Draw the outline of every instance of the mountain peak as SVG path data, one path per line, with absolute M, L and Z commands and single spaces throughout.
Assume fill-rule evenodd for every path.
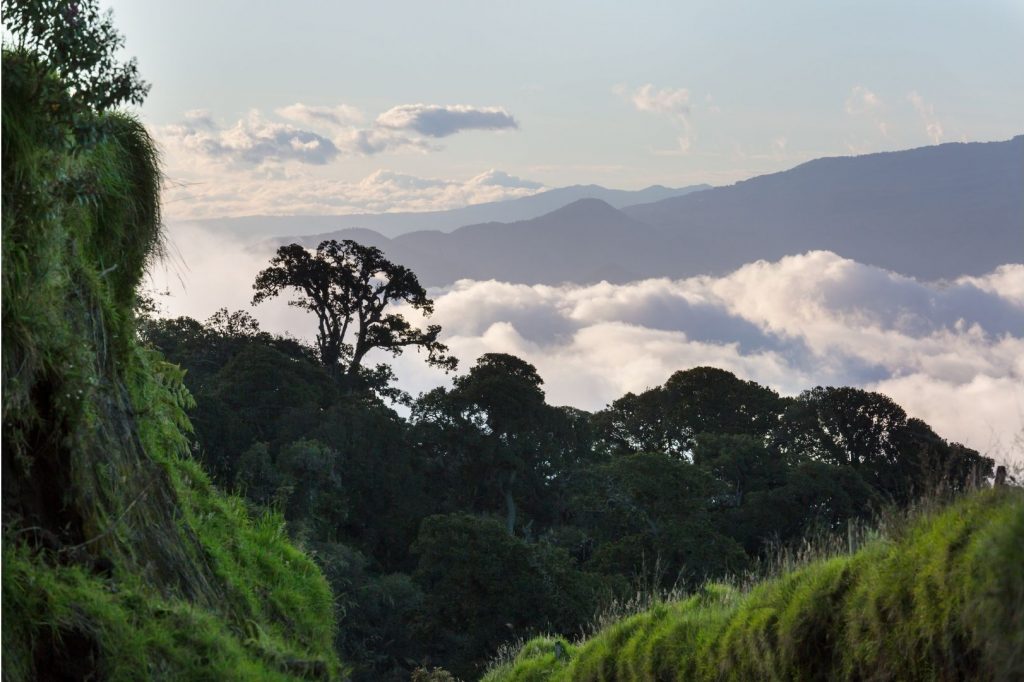
M 582 198 L 568 204 L 545 215 L 545 217 L 552 217 L 563 218 L 567 217 L 582 218 L 589 218 L 615 216 L 624 216 L 620 211 L 601 199 L 593 198 Z

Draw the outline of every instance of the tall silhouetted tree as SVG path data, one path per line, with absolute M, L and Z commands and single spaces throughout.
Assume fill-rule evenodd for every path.
M 288 304 L 314 313 L 318 320 L 316 344 L 321 362 L 333 372 L 342 372 L 350 378 L 358 377 L 365 355 L 375 348 L 397 356 L 407 347 L 427 350 L 429 364 L 449 370 L 456 368 L 456 359 L 447 354 L 447 347 L 437 340 L 441 330 L 440 325 L 430 325 L 424 330 L 414 327 L 401 315 L 390 311 L 393 305 L 403 303 L 429 316 L 433 311 L 433 302 L 410 269 L 387 260 L 379 249 L 361 245 L 351 240 L 320 242 L 314 253 L 297 244 L 282 246 L 271 260 L 271 266 L 258 273 L 254 286 L 253 305 L 277 296 L 285 289 L 294 289 L 299 295 Z

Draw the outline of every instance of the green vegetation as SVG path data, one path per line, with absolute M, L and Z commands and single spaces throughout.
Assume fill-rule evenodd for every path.
M 857 527 L 886 507 L 903 508 L 936 491 L 961 494 L 991 474 L 992 460 L 943 439 L 884 396 L 850 388 L 815 388 L 793 399 L 708 366 L 677 372 L 662 387 L 624 396 L 596 414 L 548 404 L 537 369 L 511 354 L 486 354 L 450 385 L 412 398 L 394 389 L 390 367 L 363 368 L 365 354 L 425 348 L 430 363 L 454 369 L 434 325 L 418 331 L 388 307 L 399 302 L 428 313 L 432 305 L 413 273 L 359 244 L 324 242 L 315 254 L 285 246 L 257 280 L 255 302 L 294 288 L 321 326 L 316 347 L 265 333 L 248 313 L 221 311 L 206 321 L 156 318 L 138 287 L 148 264 L 162 252 L 158 169 L 154 145 L 140 122 L 112 108 L 146 93 L 132 63 L 119 67 L 111 55 L 121 39 L 91 1 L 3 0 L 19 47 L 4 50 L 2 103 L 3 679 L 267 679 L 446 680 L 479 676 L 494 650 L 547 631 L 570 637 L 636 588 L 698 590 L 692 597 L 624 619 L 579 646 L 563 638 L 534 639 L 489 679 L 717 679 L 1007 677 L 1022 674 L 1022 506 L 1019 490 L 983 493 L 887 542 L 790 572 L 746 592 L 706 582 L 744 573 L 813 532 L 827 535 Z M 407 419 L 391 408 L 389 398 L 412 408 Z
M 791 399 L 715 368 L 697 368 L 675 373 L 663 387 L 625 396 L 597 414 L 548 405 L 537 369 L 517 357 L 487 354 L 449 387 L 433 390 L 412 400 L 410 417 L 402 418 L 374 393 L 349 391 L 302 343 L 264 333 L 248 314 L 222 311 L 204 324 L 187 318 L 145 320 L 145 339 L 182 367 L 198 405 L 192 411 L 201 460 L 218 486 L 239 491 L 252 505 L 281 511 L 292 534 L 313 550 L 335 593 L 338 651 L 358 680 L 406 680 L 413 671 L 441 667 L 466 680 L 480 676 L 490 655 L 509 642 L 549 631 L 575 637 L 609 604 L 628 599 L 640 583 L 650 590 L 691 589 L 755 569 L 779 550 L 799 545 L 807 535 L 842 535 L 871 521 L 881 510 L 914 504 L 922 495 L 968 491 L 991 473 L 992 461 L 969 449 L 947 442 L 882 395 L 852 389 L 818 388 Z
M 43 54 L 6 48 L 3 55 L 3 355 L 3 680 L 85 678 L 96 675 L 103 679 L 327 679 L 341 672 L 333 647 L 334 623 L 330 591 L 317 566 L 288 541 L 280 515 L 249 512 L 243 500 L 218 492 L 190 455 L 190 425 L 185 410 L 195 406 L 178 369 L 136 341 L 136 290 L 148 261 L 160 253 L 159 171 L 152 141 L 139 121 L 119 113 L 100 113 L 91 101 L 73 98 Z
M 609 627 L 577 646 L 545 636 L 529 641 L 513 660 L 497 666 L 483 678 L 487 682 L 558 680 L 853 680 L 876 679 L 921 680 L 1006 680 L 1024 677 L 1024 542 L 1024 491 L 1004 488 L 972 494 L 942 511 L 929 513 L 895 532 L 892 538 L 875 541 L 854 554 L 820 560 L 744 590 L 711 583 L 685 600 L 657 605 Z

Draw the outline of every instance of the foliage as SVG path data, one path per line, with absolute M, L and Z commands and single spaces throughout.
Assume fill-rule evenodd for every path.
M 428 363 L 449 370 L 456 368 L 457 362 L 437 339 L 441 331 L 439 325 L 430 325 L 424 330 L 413 327 L 402 315 L 387 311 L 401 302 L 429 316 L 433 311 L 433 304 L 411 270 L 388 261 L 379 249 L 361 245 L 351 240 L 321 242 L 313 255 L 299 244 L 280 246 L 269 267 L 259 273 L 254 284 L 254 305 L 279 295 L 285 289 L 296 289 L 300 295 L 288 304 L 314 313 L 318 321 L 316 344 L 321 363 L 333 371 L 342 364 L 345 376 L 356 380 L 366 354 L 375 349 L 397 356 L 409 347 L 426 350 Z
M 55 79 L 35 79 L 34 98 L 50 103 L 49 114 L 57 118 L 77 133 L 76 142 L 95 142 L 95 132 L 103 130 L 91 114 L 106 112 L 124 103 L 141 104 L 150 87 L 140 79 L 135 59 L 118 64 L 115 53 L 124 45 L 124 39 L 113 26 L 112 12 L 101 13 L 96 0 L 69 2 L 58 0 L 3 0 L 2 7 L 5 28 L 11 32 L 22 55 L 41 64 L 44 70 L 52 72 Z M 15 72 L 17 79 L 23 73 Z
M 1005 489 L 976 493 L 945 510 L 919 519 L 900 537 L 887 541 L 879 540 L 854 555 L 820 561 L 758 585 L 748 592 L 711 584 L 682 602 L 664 603 L 612 626 L 579 646 L 565 649 L 569 654 L 560 661 L 553 658 L 554 641 L 544 638 L 528 643 L 518 658 L 491 671 L 484 679 L 490 682 L 550 680 L 894 679 L 909 680 L 958 679 L 1001 680 L 1024 676 L 1024 629 L 1020 621 L 1024 600 L 1024 575 L 1019 570 L 1024 532 L 1024 497 L 1019 490 Z
M 424 618 L 420 625 L 420 635 L 429 645 L 428 653 L 447 663 L 452 673 L 465 677 L 479 673 L 479 660 L 512 635 L 530 632 L 571 630 L 585 619 L 603 591 L 604 584 L 597 576 L 579 571 L 565 552 L 544 543 L 531 544 L 509 535 L 500 523 L 491 519 L 463 514 L 429 517 L 424 520 L 413 550 L 419 558 L 414 577 L 425 595 Z
M 215 490 L 189 455 L 190 423 L 184 411 L 196 406 L 182 382 L 183 372 L 137 342 L 133 310 L 141 274 L 160 247 L 159 174 L 153 144 L 140 123 L 122 114 L 91 115 L 108 133 L 91 145 L 73 146 L 74 132 L 55 116 L 40 91 L 62 87 L 52 74 L 22 52 L 3 52 L 3 451 L 3 655 L 5 680 L 103 677 L 113 679 L 300 679 L 330 677 L 340 670 L 331 646 L 333 627 L 329 590 L 315 565 L 288 541 L 279 516 L 250 516 L 243 502 Z
M 727 371 L 709 367 L 699 367 L 674 373 L 664 385 L 638 395 L 629 393 L 595 416 L 602 445 L 610 452 L 618 454 L 634 452 L 663 452 L 683 457 L 694 448 L 698 434 L 706 433 L 763 436 L 772 430 L 787 402 L 773 391 L 750 381 L 742 381 Z

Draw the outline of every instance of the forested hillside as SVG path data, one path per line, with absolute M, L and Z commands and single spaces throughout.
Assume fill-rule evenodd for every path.
M 466 680 L 480 675 L 488 658 L 505 642 L 540 633 L 578 634 L 611 601 L 631 596 L 639 583 L 659 589 L 695 589 L 708 580 L 742 574 L 782 547 L 798 543 L 809 533 L 843 532 L 887 507 L 905 506 L 922 496 L 973 488 L 992 472 L 992 461 L 972 450 L 946 441 L 884 396 L 850 388 L 814 388 L 792 399 L 713 367 L 676 372 L 662 387 L 624 396 L 596 414 L 547 404 L 536 369 L 512 355 L 486 354 L 452 384 L 407 401 L 409 417 L 404 419 L 372 391 L 356 392 L 333 381 L 310 347 L 263 332 L 248 314 L 220 312 L 204 324 L 187 318 L 147 320 L 143 338 L 181 367 L 197 404 L 191 413 L 199 446 L 196 455 L 220 487 L 240 492 L 252 505 L 282 510 L 292 534 L 313 551 L 336 593 L 338 655 L 355 666 L 355 679 L 405 679 L 416 665 L 443 666 Z

